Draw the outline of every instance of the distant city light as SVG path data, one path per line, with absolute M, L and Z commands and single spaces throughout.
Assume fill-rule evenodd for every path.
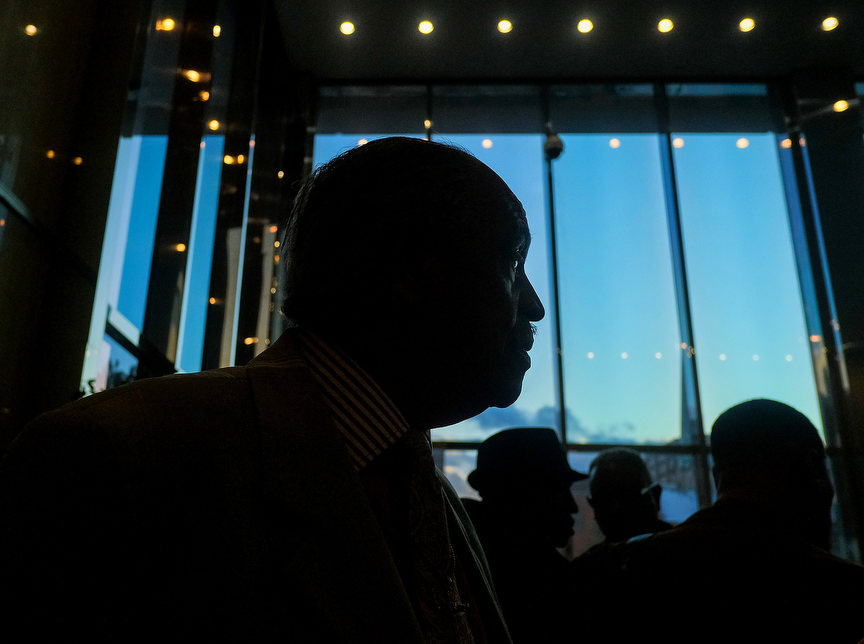
M 621 145 L 621 141 L 620 140 L 616 138 L 612 138 L 609 142 L 609 146 L 614 149 L 618 149 Z
M 83 161 L 83 157 L 79 156 L 77 156 L 72 158 L 72 163 L 77 166 L 78 166 L 82 165 Z
M 492 140 L 487 138 L 482 140 L 481 144 L 484 149 L 489 149 L 493 147 L 493 144 Z
M 680 148 L 684 147 L 684 142 L 683 138 L 677 137 L 673 139 L 672 143 L 675 148 Z
M 54 158 L 56 154 L 54 150 L 52 149 L 50 149 L 46 151 L 46 156 L 48 159 L 52 159 Z
M 786 138 L 782 140 L 780 144 L 782 148 L 786 149 L 790 149 L 792 147 L 792 143 L 790 138 Z
M 672 20 L 668 18 L 664 18 L 659 21 L 657 27 L 658 31 L 662 33 L 668 33 L 672 31 L 674 27 L 674 24 Z
M 284 178 L 284 171 L 280 170 L 277 173 L 277 177 L 280 179 Z
M 505 19 L 498 22 L 497 28 L 499 32 L 504 33 L 508 33 L 512 30 L 513 26 L 511 21 Z
M 745 32 L 749 32 L 755 28 L 755 21 L 753 18 L 747 17 L 739 21 L 739 27 L 740 31 Z
M 248 346 L 256 343 L 259 341 L 259 337 L 246 337 L 244 340 L 244 344 Z
M 849 109 L 849 102 L 845 100 L 837 100 L 833 105 L 833 110 L 838 113 L 845 111 Z
M 187 247 L 184 243 L 179 243 L 175 245 L 174 249 L 178 252 L 185 252 Z
M 194 69 L 184 70 L 183 74 L 187 79 L 193 82 L 199 82 L 201 79 L 201 73 Z
M 581 33 L 586 34 L 592 31 L 594 26 L 592 21 L 588 19 L 583 19 L 578 22 L 577 26 L 577 30 Z
M 836 28 L 839 24 L 839 20 L 836 17 L 830 16 L 824 19 L 821 26 L 824 31 L 830 31 Z
M 355 31 L 355 27 L 353 23 L 349 21 L 346 21 L 340 24 L 340 32 L 345 35 L 352 35 Z
M 201 91 L 200 91 L 198 95 L 200 100 L 205 102 L 209 100 L 210 96 L 210 95 L 209 91 L 203 90 Z
M 27 24 L 24 29 L 25 33 L 29 36 L 34 36 L 37 32 L 38 34 L 38 29 L 35 25 L 31 24 Z
M 241 154 L 240 154 L 236 157 L 238 165 L 239 164 L 241 164 L 245 162 L 245 156 Z
M 172 31 L 176 25 L 175 21 L 171 18 L 163 18 L 165 19 L 157 20 L 155 28 L 157 30 Z
M 218 130 L 220 126 L 220 122 L 219 121 L 214 119 L 208 122 L 208 128 L 213 131 L 214 131 Z
M 233 156 L 229 155 L 225 155 L 223 158 L 223 163 L 227 165 L 232 165 L 235 163 L 235 159 Z
M 221 33 L 221 26 L 217 24 L 213 26 L 212 31 L 213 36 L 217 38 L 220 37 Z
M 279 248 L 280 244 L 280 240 L 279 242 L 278 240 L 274 242 L 274 246 L 275 248 Z
M 269 228 L 269 232 L 271 233 L 275 233 L 278 232 L 278 226 L 276 225 L 271 225 Z
M 743 138 L 739 138 L 736 142 L 736 146 L 740 149 L 744 149 L 748 147 L 749 145 L 749 141 L 747 138 L 741 137 Z
M 209 299 L 209 303 L 212 305 L 216 304 L 217 300 L 215 297 L 210 297 Z
M 418 25 L 418 29 L 422 34 L 427 35 L 431 33 L 434 29 L 434 25 L 429 21 L 421 21 Z

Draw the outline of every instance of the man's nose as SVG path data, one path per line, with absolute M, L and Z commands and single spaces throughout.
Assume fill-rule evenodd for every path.
M 520 296 L 520 308 L 525 314 L 529 321 L 537 321 L 542 320 L 545 316 L 545 309 L 531 282 L 526 277 L 525 286 Z

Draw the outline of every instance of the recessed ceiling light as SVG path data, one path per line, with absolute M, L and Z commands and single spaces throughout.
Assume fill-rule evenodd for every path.
M 585 34 L 593 30 L 593 24 L 591 20 L 587 19 L 581 19 L 577 25 L 577 30 L 581 33 Z
M 617 138 L 611 138 L 609 142 L 609 146 L 614 149 L 618 149 L 621 145 L 621 141 Z
M 739 138 L 736 142 L 736 146 L 740 149 L 744 149 L 748 147 L 750 143 L 748 139 L 743 137 Z
M 664 18 L 659 21 L 657 27 L 658 31 L 662 33 L 668 33 L 672 31 L 674 27 L 674 24 L 672 20 L 668 18 Z
M 28 24 L 24 29 L 25 33 L 29 36 L 33 36 L 38 32 L 38 28 L 34 25 L 32 24 Z
M 340 28 L 341 33 L 345 35 L 352 35 L 355 31 L 355 27 L 353 23 L 349 21 L 344 21 L 346 22 L 341 23 Z
M 751 31 L 755 28 L 756 24 L 754 18 L 747 17 L 742 19 L 739 23 L 739 29 L 743 32 L 747 32 Z
M 491 149 L 493 146 L 493 141 L 487 138 L 482 140 L 481 144 L 484 149 Z
M 424 20 L 418 24 L 418 29 L 422 34 L 427 35 L 431 33 L 434 29 L 434 25 L 429 21 Z
M 672 143 L 675 148 L 680 148 L 684 147 L 684 142 L 683 138 L 677 137 L 673 139 Z
M 508 33 L 512 30 L 513 26 L 510 20 L 503 19 L 498 22 L 497 27 L 498 31 L 502 33 Z
M 839 24 L 839 20 L 836 17 L 830 16 L 824 19 L 821 26 L 824 31 L 830 31 L 836 28 Z

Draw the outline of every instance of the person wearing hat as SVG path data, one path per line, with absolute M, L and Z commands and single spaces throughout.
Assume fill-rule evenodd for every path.
M 552 429 L 527 427 L 504 430 L 486 439 L 478 448 L 476 469 L 468 475 L 468 481 L 483 500 L 462 499 L 484 548 L 506 620 L 514 642 L 556 642 L 572 640 L 572 624 L 567 624 L 563 602 L 568 575 L 568 561 L 556 549 L 565 546 L 573 531 L 573 515 L 579 511 L 570 490 L 572 483 L 588 477 L 570 468 L 558 436 Z

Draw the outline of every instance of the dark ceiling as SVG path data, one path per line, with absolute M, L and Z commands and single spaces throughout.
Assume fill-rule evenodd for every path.
M 491 80 L 548 79 L 566 80 L 699 79 L 765 79 L 787 77 L 799 71 L 844 70 L 864 79 L 864 0 L 704 1 L 587 0 L 583 2 L 556 0 L 404 0 L 274 0 L 291 67 L 318 80 Z M 585 36 L 576 31 L 577 20 L 586 17 L 594 21 L 594 30 Z M 663 35 L 655 27 L 662 17 L 672 18 L 676 28 Z M 757 24 L 749 34 L 738 30 L 738 20 L 750 16 Z M 343 20 L 352 20 L 357 29 L 351 37 L 340 34 L 339 25 Z M 827 16 L 837 16 L 840 25 L 832 31 L 822 31 L 821 22 Z M 495 26 L 502 17 L 512 21 L 514 28 L 510 34 L 500 34 Z M 419 21 L 432 20 L 435 30 L 426 37 L 417 31 Z

